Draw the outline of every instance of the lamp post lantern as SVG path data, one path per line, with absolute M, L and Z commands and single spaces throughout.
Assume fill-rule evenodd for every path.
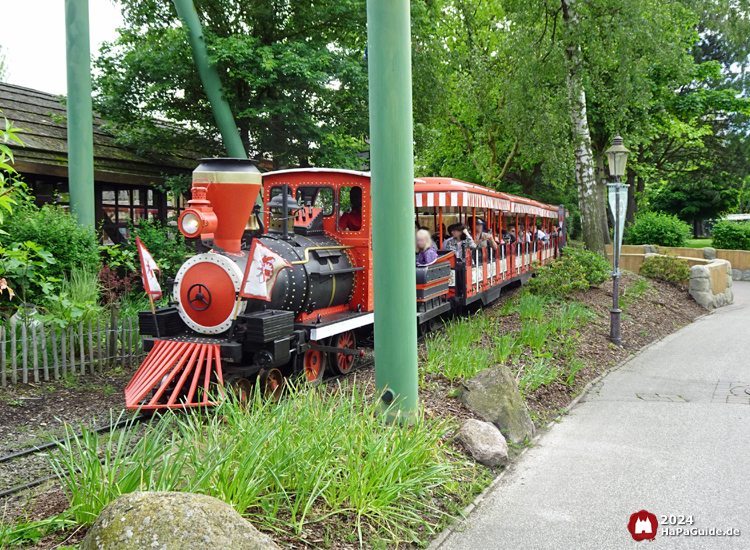
M 613 252 L 613 306 L 611 310 L 611 316 L 610 341 L 621 348 L 622 343 L 621 336 L 621 311 L 619 307 L 619 267 L 620 253 L 627 207 L 628 185 L 620 182 L 625 173 L 627 158 L 630 152 L 623 144 L 623 137 L 615 136 L 611 147 L 605 152 L 608 162 L 610 174 L 615 181 L 607 184 L 609 203 L 613 213 L 615 222 Z

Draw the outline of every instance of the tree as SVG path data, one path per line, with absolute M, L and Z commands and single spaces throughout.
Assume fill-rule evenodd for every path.
M 203 23 L 210 54 L 219 69 L 225 93 L 250 156 L 272 159 L 275 168 L 314 163 L 359 167 L 355 154 L 362 149 L 367 129 L 367 73 L 365 57 L 365 0 L 348 0 L 326 3 L 278 3 L 267 0 L 197 0 L 194 4 Z M 124 25 L 116 42 L 104 44 L 96 61 L 97 108 L 111 124 L 119 139 L 146 152 L 170 150 L 191 145 L 208 153 L 219 152 L 218 134 L 182 29 L 172 3 L 153 0 L 123 0 Z M 179 131 L 157 119 L 165 118 L 180 125 Z
M 0 82 L 5 82 L 9 74 L 6 58 L 6 54 L 3 50 L 3 46 L 0 46 Z

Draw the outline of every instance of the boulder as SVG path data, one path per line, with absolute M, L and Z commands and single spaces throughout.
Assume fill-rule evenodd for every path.
M 742 276 L 741 280 L 746 281 L 750 281 L 750 269 L 745 269 L 747 270 L 742 271 Z
M 742 277 L 743 273 L 741 270 L 737 269 L 732 269 L 732 278 L 735 280 L 743 280 Z
M 461 425 L 459 439 L 464 445 L 475 460 L 480 463 L 493 468 L 500 466 L 506 465 L 508 461 L 508 448 L 507 443 L 501 432 L 491 422 L 485 422 L 475 419 L 469 419 Z
M 703 253 L 704 259 L 711 260 L 715 260 L 716 258 L 716 249 L 711 247 L 704 247 L 703 249 Z
M 530 439 L 534 433 L 534 425 L 518 389 L 515 380 L 507 366 L 497 366 L 483 371 L 463 383 L 464 391 L 458 398 L 469 408 L 485 420 L 495 425 L 509 441 L 515 444 L 522 444 L 526 439 Z
M 657 245 L 644 245 L 644 254 L 659 254 L 659 249 Z
M 80 547 L 81 550 L 192 550 L 203 549 L 264 550 L 278 550 L 278 546 L 267 536 L 258 531 L 229 505 L 218 499 L 203 495 L 175 492 L 137 492 L 121 496 L 105 507 L 86 535 Z

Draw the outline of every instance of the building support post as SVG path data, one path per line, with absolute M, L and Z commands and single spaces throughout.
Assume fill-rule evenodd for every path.
M 79 226 L 93 226 L 95 222 L 95 204 L 93 150 L 93 123 L 91 89 L 89 22 L 88 0 L 65 0 L 66 42 L 67 88 L 67 127 L 69 200 L 71 212 L 76 215 Z
M 414 218 L 414 194 L 410 13 L 410 0 L 367 0 L 368 43 L 372 216 L 374 275 L 376 388 L 382 395 L 383 408 L 390 406 L 389 421 L 413 422 L 417 419 L 418 401 L 416 296 L 416 280 L 413 236 Z
M 186 28 L 188 40 L 192 51 L 195 64 L 210 104 L 228 156 L 235 158 L 247 158 L 247 154 L 239 133 L 230 107 L 223 95 L 221 81 L 216 66 L 210 63 L 208 53 L 199 18 L 192 0 L 172 0 L 178 15 Z

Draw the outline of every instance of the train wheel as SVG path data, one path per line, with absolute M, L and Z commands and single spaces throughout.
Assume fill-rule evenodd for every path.
M 329 356 L 330 363 L 335 374 L 345 375 L 350 372 L 354 364 L 355 356 L 339 353 L 331 352 Z M 357 346 L 355 333 L 351 331 L 347 331 L 332 337 L 330 345 L 337 348 L 356 349 Z
M 241 378 L 234 383 L 232 388 L 234 391 L 240 406 L 244 409 L 249 405 L 254 387 L 252 382 L 246 378 Z
M 327 357 L 325 353 L 319 350 L 314 350 L 310 349 L 303 355 L 303 375 L 306 382 L 310 385 L 319 385 L 323 378 L 325 371 Z M 311 341 L 310 344 L 318 344 L 318 341 Z
M 261 387 L 266 397 L 270 399 L 272 402 L 276 402 L 280 399 L 285 383 L 283 375 L 279 369 L 274 368 L 267 371 L 266 370 L 262 370 L 259 375 Z
M 435 324 L 435 320 L 436 319 L 432 318 L 418 325 L 418 336 L 423 337 L 430 332 L 434 330 Z

